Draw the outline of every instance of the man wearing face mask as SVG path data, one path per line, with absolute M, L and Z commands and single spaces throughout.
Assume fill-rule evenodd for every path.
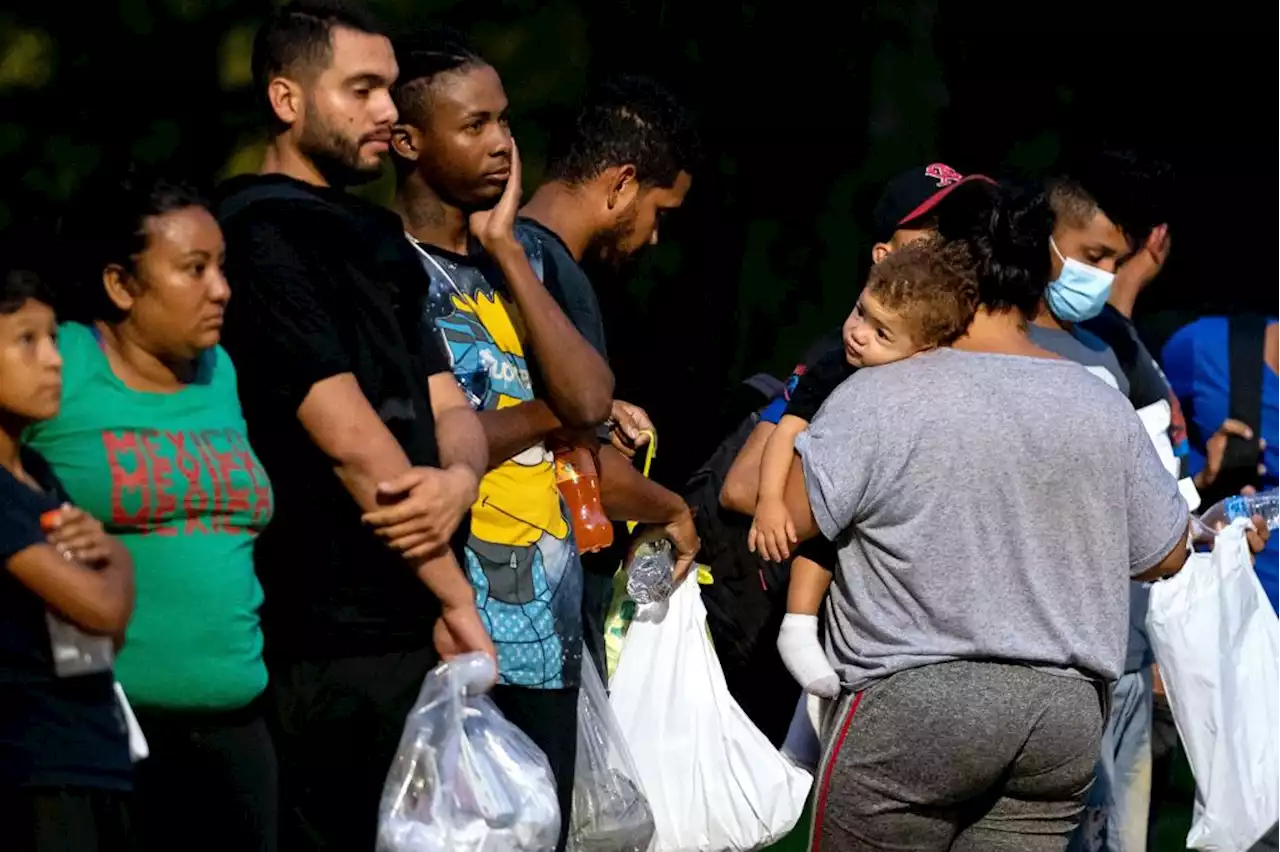
M 1053 178 L 1045 187 L 1055 217 L 1050 237 L 1051 275 L 1040 309 L 1029 331 L 1033 343 L 1079 363 L 1138 404 L 1131 381 L 1110 344 L 1080 325 L 1101 315 L 1111 295 L 1117 272 L 1169 217 L 1159 206 L 1163 170 L 1140 167 L 1131 153 L 1107 151 L 1077 163 L 1068 176 Z M 1140 852 L 1146 848 L 1150 791 L 1154 658 L 1145 627 L 1149 591 L 1142 583 L 1131 584 L 1129 641 L 1124 673 L 1116 684 L 1096 775 L 1080 826 L 1071 839 L 1071 850 L 1115 850 Z M 1177 477 L 1177 465 L 1166 432 L 1148 423 L 1151 434 L 1171 475 Z M 1151 412 L 1142 411 L 1145 425 Z
M 1031 339 L 1038 345 L 1078 362 L 1128 396 L 1129 383 L 1112 349 L 1095 335 L 1078 325 L 1100 314 L 1108 299 L 1119 263 L 1131 253 L 1129 235 L 1100 206 L 1097 200 L 1077 179 L 1064 177 L 1051 180 L 1046 190 L 1056 218 L 1050 240 L 1052 279 L 1047 286 L 1040 310 L 1030 330 Z

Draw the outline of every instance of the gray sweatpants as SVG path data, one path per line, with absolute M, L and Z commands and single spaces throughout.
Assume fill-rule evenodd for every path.
M 856 694 L 846 695 L 828 719 L 824 760 L 819 769 L 811 849 L 837 852 L 868 850 L 999 852 L 1061 852 L 1080 815 L 1099 752 L 1107 699 L 1098 684 L 1071 677 L 1051 675 L 1022 666 L 988 662 L 956 661 L 899 672 Z

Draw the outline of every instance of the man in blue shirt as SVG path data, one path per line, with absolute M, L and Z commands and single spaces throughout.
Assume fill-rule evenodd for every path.
M 1229 437 L 1233 436 L 1248 440 L 1260 439 L 1258 476 L 1255 487 L 1259 490 L 1276 489 L 1278 469 L 1277 448 L 1279 444 L 1277 408 L 1280 380 L 1277 375 L 1278 325 L 1274 318 L 1266 324 L 1261 361 L 1261 409 L 1256 414 L 1260 435 L 1255 435 L 1250 427 L 1230 417 L 1232 382 L 1230 351 L 1231 321 L 1225 316 L 1209 316 L 1196 320 L 1175 333 L 1166 344 L 1162 353 L 1164 370 L 1187 415 L 1190 440 L 1187 458 L 1188 472 L 1195 477 L 1197 486 L 1202 492 L 1212 488 L 1221 471 Z M 1277 607 L 1277 570 L 1280 559 L 1280 539 L 1273 537 L 1255 561 L 1255 569 L 1273 608 Z

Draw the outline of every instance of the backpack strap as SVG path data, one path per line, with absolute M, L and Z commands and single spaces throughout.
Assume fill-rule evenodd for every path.
M 767 401 L 772 399 L 782 392 L 785 386 L 782 381 L 771 375 L 764 373 L 758 373 L 745 380 L 743 384 L 761 394 Z
M 783 391 L 784 384 L 778 379 L 768 374 L 761 373 L 752 376 L 734 388 L 745 397 L 750 397 L 748 413 L 736 421 L 728 435 L 723 438 L 711 455 L 692 475 L 684 487 L 682 494 L 691 505 L 703 505 L 714 510 L 719 504 L 719 493 L 729 469 L 759 421 L 759 409 Z
M 1262 398 L 1263 352 L 1268 318 L 1257 314 L 1243 314 L 1229 317 L 1229 417 L 1248 425 L 1255 437 L 1250 441 L 1233 436 L 1228 439 L 1219 480 L 1232 493 L 1238 493 L 1245 485 L 1257 485 Z
M 1262 370 L 1267 318 L 1256 313 L 1229 317 L 1230 410 L 1230 416 L 1246 424 L 1256 433 L 1260 430 L 1262 397 Z

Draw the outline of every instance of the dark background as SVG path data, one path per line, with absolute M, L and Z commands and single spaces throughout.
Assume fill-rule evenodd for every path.
M 864 226 L 882 181 L 907 166 L 941 160 L 963 172 L 1036 173 L 1050 167 L 1068 144 L 1108 141 L 1140 145 L 1173 161 L 1179 180 L 1172 260 L 1139 307 L 1144 331 L 1155 344 L 1196 313 L 1247 308 L 1277 312 L 1276 133 L 1276 11 L 1149 3 L 1031 3 L 891 0 L 854 3 L 625 0 L 445 2 L 385 0 L 368 4 L 395 28 L 442 21 L 469 30 L 505 79 L 526 167 L 526 193 L 536 185 L 548 129 L 594 77 L 617 70 L 647 72 L 665 80 L 700 110 L 709 161 L 696 177 L 686 210 L 671 219 L 660 245 L 626 281 L 600 283 L 620 396 L 648 407 L 664 436 L 660 478 L 679 482 L 719 439 L 721 403 L 736 382 L 761 369 L 784 375 L 813 336 L 843 321 L 866 271 L 870 245 Z M 270 3 L 245 0 L 101 0 L 72 4 L 33 0 L 9 0 L 0 15 L 0 230 L 38 232 L 88 177 L 125 157 L 168 167 L 204 183 L 256 167 L 260 149 L 249 75 L 251 35 Z M 365 191 L 384 199 L 391 188 L 384 180 Z

